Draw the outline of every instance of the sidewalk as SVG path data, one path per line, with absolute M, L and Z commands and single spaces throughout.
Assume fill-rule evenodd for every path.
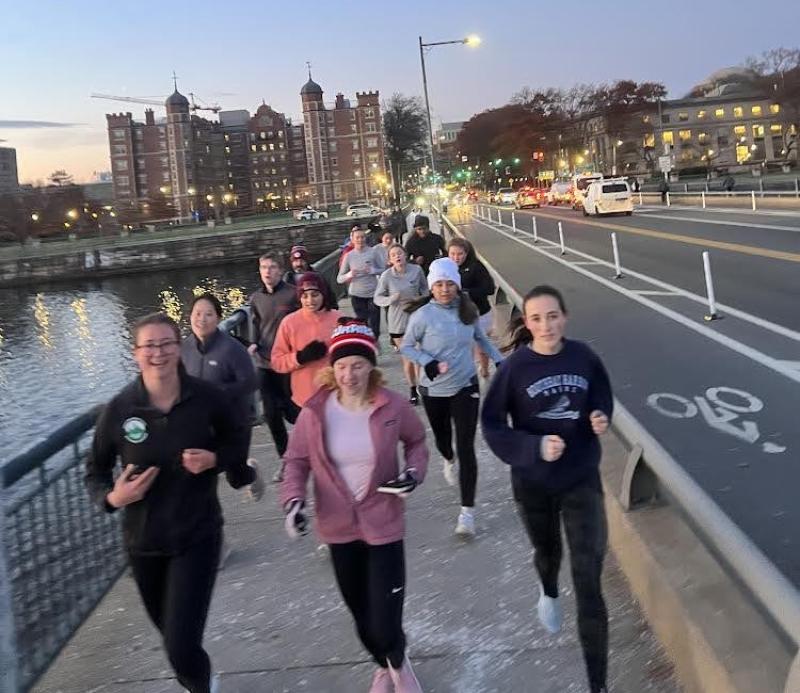
M 512 504 L 507 468 L 494 458 L 479 435 L 477 449 L 480 471 L 476 517 L 478 536 L 473 542 L 460 541 L 453 533 L 459 506 L 456 490 L 446 485 L 430 434 L 431 464 L 427 480 L 408 500 L 406 629 L 410 655 L 426 693 L 581 693 L 587 690 L 583 663 L 577 637 L 569 570 L 562 570 L 562 591 L 565 603 L 565 629 L 556 637 L 548 636 L 535 619 L 537 593 L 530 548 Z M 220 488 L 226 519 L 226 536 L 235 551 L 219 576 L 205 640 L 215 669 L 221 673 L 221 693 L 263 693 L 305 691 L 311 693 L 348 693 L 368 690 L 373 667 L 356 637 L 351 619 L 337 591 L 328 558 L 311 535 L 292 543 L 286 537 L 273 485 L 259 504 L 247 503 L 222 482 Z M 131 579 L 126 575 L 114 587 L 33 690 L 39 693 L 179 693 L 154 630 L 147 620 Z M 616 693 L 679 692 L 670 665 L 635 604 L 613 556 L 609 554 L 603 579 L 610 618 L 610 691 Z M 384 336 L 379 364 L 391 386 L 405 393 L 399 358 L 389 349 Z M 253 452 L 269 477 L 274 469 L 275 451 L 264 426 L 255 430 Z

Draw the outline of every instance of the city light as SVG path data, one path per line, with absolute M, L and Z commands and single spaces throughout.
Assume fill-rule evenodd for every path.
M 190 186 L 187 190 L 187 193 L 190 195 L 195 195 L 196 193 L 196 192 L 195 188 L 191 187 Z
M 78 211 L 74 209 L 71 209 L 67 211 L 66 215 L 68 219 L 74 220 L 78 218 Z
M 34 212 L 32 213 L 31 213 L 30 217 L 32 221 L 37 222 L 39 219 L 40 218 L 38 213 Z
M 206 200 L 210 202 L 213 202 L 214 200 L 214 195 L 210 194 L 206 195 Z
M 476 47 L 481 44 L 481 38 L 474 34 L 467 36 L 464 40 L 465 45 L 472 47 Z
M 233 199 L 233 195 L 229 193 L 225 193 L 223 196 L 223 200 L 227 203 L 230 203 Z

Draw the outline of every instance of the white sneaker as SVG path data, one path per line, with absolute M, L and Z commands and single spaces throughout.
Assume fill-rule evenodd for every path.
M 253 481 L 249 486 L 247 491 L 247 495 L 251 501 L 256 502 L 262 499 L 265 489 L 265 485 L 261 471 L 257 461 L 253 458 L 249 458 L 247 461 L 247 465 L 253 469 L 255 473 L 255 477 Z
M 447 484 L 450 486 L 456 486 L 458 481 L 456 471 L 456 462 L 454 458 L 453 460 L 443 460 L 443 475 Z
M 455 530 L 456 534 L 463 537 L 474 537 L 475 535 L 474 509 L 463 506 L 459 514 L 457 524 Z
M 563 622 L 563 612 L 561 603 L 558 597 L 554 598 L 547 596 L 544 591 L 543 587 L 540 582 L 540 596 L 537 607 L 538 615 L 540 621 L 544 628 L 551 634 L 557 634 L 561 629 Z
M 221 689 L 220 678 L 219 674 L 214 674 L 211 679 L 210 686 L 210 693 L 220 693 Z

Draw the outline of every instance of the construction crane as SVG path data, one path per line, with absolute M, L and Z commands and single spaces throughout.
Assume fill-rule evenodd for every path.
M 157 106 L 163 106 L 167 97 L 161 100 L 133 97 L 111 95 L 98 93 L 92 93 L 90 98 L 95 98 Z M 200 105 L 195 102 L 195 97 L 194 93 L 189 93 L 190 101 L 190 111 L 194 112 L 199 111 L 210 111 L 217 114 L 222 108 L 216 104 L 209 106 Z

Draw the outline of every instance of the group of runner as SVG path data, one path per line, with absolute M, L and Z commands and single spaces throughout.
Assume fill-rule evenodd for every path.
M 218 328 L 223 309 L 213 294 L 196 295 L 191 307 L 189 335 L 182 340 L 179 325 L 162 313 L 146 316 L 133 325 L 133 352 L 140 376 L 109 402 L 97 423 L 86 475 L 91 496 L 108 513 L 124 507 L 123 534 L 134 577 L 148 616 L 161 633 L 165 650 L 179 682 L 191 693 L 219 690 L 202 637 L 224 542 L 216 476 L 223 471 L 229 484 L 260 500 L 265 490 L 260 463 L 249 455 L 252 392 L 257 389 L 278 459 L 274 473 L 290 538 L 307 533 L 307 484 L 313 477 L 315 526 L 320 540 L 329 547 L 335 579 L 362 643 L 376 663 L 370 693 L 416 693 L 422 690 L 407 655 L 402 618 L 405 592 L 404 499 L 424 480 L 429 461 L 424 427 L 414 407 L 421 403 L 433 433 L 446 482 L 459 487 L 460 505 L 454 532 L 467 539 L 476 534 L 475 500 L 478 475 L 475 440 L 479 417 L 488 446 L 511 470 L 513 497 L 532 546 L 539 585 L 538 617 L 549 633 L 559 632 L 562 621 L 558 582 L 562 521 L 570 549 L 580 633 L 591 693 L 606 691 L 608 622 L 600 581 L 606 546 L 606 525 L 599 474 L 600 436 L 608 427 L 613 404 L 609 380 L 600 359 L 585 344 L 564 337 L 567 311 L 561 293 L 549 286 L 537 286 L 525 296 L 521 313 L 509 327 L 510 340 L 499 350 L 491 340 L 493 280 L 467 240 L 432 233 L 429 216 L 413 213 L 404 245 L 395 230 L 385 230 L 378 245 L 368 246 L 364 229 L 353 227 L 336 281 L 346 288 L 355 317 L 340 312 L 335 288 L 310 268 L 305 247 L 292 246 L 286 271 L 281 253 L 269 252 L 259 258 L 260 287 L 251 295 L 251 343 L 247 346 Z M 387 388 L 378 367 L 382 316 L 392 348 L 401 360 L 409 391 L 407 397 Z M 481 379 L 489 380 L 492 363 L 495 369 L 480 409 Z

